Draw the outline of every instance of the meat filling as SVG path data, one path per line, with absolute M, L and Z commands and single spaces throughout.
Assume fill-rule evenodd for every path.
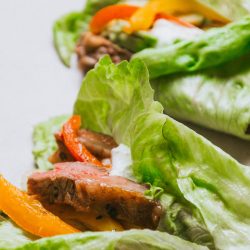
M 145 186 L 136 183 L 120 176 L 108 176 L 108 170 L 84 163 L 76 162 L 70 163 L 61 163 L 55 164 L 55 169 L 44 173 L 35 173 L 28 178 L 28 190 L 29 194 L 37 196 L 40 200 L 48 202 L 52 204 L 61 204 L 73 206 L 77 211 L 82 211 L 86 212 L 93 211 L 97 213 L 107 214 L 121 223 L 125 228 L 130 227 L 135 227 L 155 229 L 157 227 L 161 213 L 161 207 L 158 202 L 148 199 L 144 194 L 147 189 Z
M 79 142 L 83 144 L 94 156 L 101 160 L 107 158 L 111 158 L 111 150 L 116 147 L 118 146 L 112 137 L 110 136 L 99 133 L 93 132 L 89 130 L 84 129 L 80 129 L 78 132 L 78 138 Z M 58 149 L 49 159 L 51 163 L 68 162 L 75 161 L 73 157 L 65 145 L 62 137 L 60 133 L 56 133 L 55 136 L 56 141 L 58 146 Z
M 81 143 L 84 144 L 87 149 L 94 155 L 99 159 L 111 158 L 111 150 L 119 145 L 117 145 L 117 144 L 111 136 L 106 135 L 99 133 L 93 132 L 89 130 L 84 129 L 80 129 L 78 132 L 78 138 Z
M 127 50 L 119 47 L 103 37 L 96 35 L 95 35 L 90 32 L 85 32 L 87 33 L 83 33 L 78 43 L 76 48 L 76 52 L 78 57 L 78 62 L 79 68 L 83 70 L 83 72 L 86 72 L 94 67 L 94 66 L 103 55 L 108 54 L 109 54 L 111 58 L 114 63 L 118 63 L 122 61 L 123 60 L 129 60 L 132 54 Z

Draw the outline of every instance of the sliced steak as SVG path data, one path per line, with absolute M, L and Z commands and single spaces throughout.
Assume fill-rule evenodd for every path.
M 106 135 L 99 133 L 93 132 L 89 130 L 84 129 L 80 129 L 78 133 L 78 138 L 81 143 L 85 145 L 86 148 L 94 155 L 98 158 L 101 159 L 110 158 L 111 156 L 111 150 L 119 145 L 117 145 L 117 144 L 111 136 Z
M 144 192 L 148 189 L 144 186 L 140 185 L 125 178 L 117 176 L 108 176 L 108 170 L 84 163 L 76 162 L 71 163 L 61 163 L 55 164 L 55 169 L 45 173 L 34 173 L 28 180 L 28 190 L 29 194 L 37 196 L 40 200 L 57 204 L 65 204 L 73 206 L 78 211 L 94 211 L 98 213 L 105 213 L 116 219 L 123 225 L 132 225 L 137 227 L 154 229 L 158 224 L 161 213 L 161 207 L 158 202 L 149 199 L 145 197 Z
M 111 150 L 119 145 L 117 145 L 117 144 L 111 136 L 106 135 L 99 133 L 93 132 L 89 130 L 84 129 L 80 129 L 78 132 L 78 138 L 79 142 L 83 144 L 91 153 L 99 159 L 102 160 L 102 159 L 111 158 Z M 65 145 L 61 133 L 56 133 L 55 136 L 56 141 L 58 146 L 58 150 L 51 156 L 50 155 L 49 161 L 54 164 L 54 163 L 65 162 L 70 162 L 75 161 L 74 157 L 71 154 Z
M 87 33 L 83 33 L 78 43 L 76 48 L 76 52 L 78 57 L 78 62 L 79 68 L 83 70 L 83 72 L 86 72 L 94 67 L 94 66 L 102 56 L 106 54 L 110 55 L 111 58 L 114 63 L 118 63 L 122 61 L 123 60 L 129 60 L 132 54 L 128 50 L 121 48 L 110 41 L 101 36 L 95 35 L 94 34 L 90 32 L 85 32 Z

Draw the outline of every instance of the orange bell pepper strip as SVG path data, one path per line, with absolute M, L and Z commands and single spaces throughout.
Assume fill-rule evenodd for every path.
M 30 196 L 26 193 L 21 191 L 10 183 L 0 175 L 0 209 L 12 219 L 15 223 L 26 231 L 34 235 L 42 237 L 46 237 L 58 235 L 74 233 L 79 232 L 78 230 L 69 225 L 64 222 L 58 217 L 46 210 L 39 201 Z
M 90 22 L 90 29 L 92 33 L 96 34 L 100 33 L 107 24 L 114 19 L 127 19 L 131 17 L 139 8 L 140 7 L 129 5 L 121 4 L 119 5 L 112 5 L 104 8 L 97 12 L 94 16 Z
M 81 117 L 78 115 L 73 115 L 63 126 L 62 131 L 62 135 L 65 145 L 75 159 L 78 161 L 84 162 L 91 163 L 97 166 L 104 166 L 100 161 L 89 152 L 85 146 L 78 141 L 78 137 L 77 133 L 80 128 L 81 124 Z
M 130 17 L 129 22 L 129 26 L 124 29 L 125 32 L 130 33 L 141 30 L 147 30 L 151 27 L 155 20 L 156 14 L 163 13 L 168 15 L 170 14 L 175 15 L 173 14 L 177 12 L 184 13 L 197 12 L 202 14 L 207 18 L 212 20 L 216 20 L 226 24 L 231 21 L 229 19 L 221 15 L 214 10 L 205 5 L 201 4 L 195 0 L 151 0 L 143 7 L 139 9 Z M 183 22 L 177 22 L 183 26 Z M 171 20 L 176 22 L 176 20 Z

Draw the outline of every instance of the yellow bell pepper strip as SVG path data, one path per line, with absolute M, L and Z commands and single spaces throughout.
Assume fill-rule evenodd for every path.
M 97 12 L 94 16 L 90 22 L 90 29 L 92 33 L 96 34 L 100 33 L 103 29 L 111 20 L 116 19 L 127 19 L 131 17 L 133 13 L 139 9 L 139 8 L 140 7 L 122 4 L 120 5 L 112 5 L 104 8 Z
M 230 20 L 206 6 L 201 4 L 195 0 L 151 0 L 143 7 L 139 9 L 130 17 L 129 22 L 129 26 L 125 28 L 126 32 L 130 33 L 141 30 L 148 30 L 152 25 L 155 19 L 156 15 L 160 13 L 173 15 L 177 13 L 181 13 L 183 14 L 195 12 L 202 14 L 205 17 L 212 20 L 219 21 L 226 24 L 231 21 Z
M 63 125 L 62 132 L 62 136 L 65 144 L 67 148 L 75 159 L 78 161 L 84 162 L 91 163 L 97 166 L 103 167 L 104 165 L 95 157 L 90 153 L 84 145 L 79 142 L 77 133 L 80 128 L 81 124 L 81 117 L 78 115 L 74 115 Z
M 36 236 L 45 237 L 65 234 L 69 234 L 79 232 L 78 230 L 69 225 L 64 222 L 58 217 L 46 210 L 39 201 L 30 196 L 26 193 L 21 191 L 10 183 L 0 175 L 0 210 L 9 216 L 15 223 L 26 231 Z
M 147 30 L 151 27 L 154 22 L 155 18 L 158 13 L 162 12 L 164 6 L 161 7 L 162 3 L 163 5 L 162 1 L 151 1 L 143 7 L 139 9 L 130 17 L 129 22 L 129 26 L 124 29 L 125 32 L 130 33 L 141 30 Z

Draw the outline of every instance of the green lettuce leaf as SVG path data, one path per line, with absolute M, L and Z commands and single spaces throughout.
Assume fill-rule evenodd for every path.
M 248 15 L 250 12 L 250 4 L 249 0 L 203 0 L 198 0 L 200 3 L 210 7 L 211 8 L 230 19 L 235 21 L 240 19 L 244 16 Z
M 250 60 L 250 54 L 237 60 L 218 67 L 189 74 L 181 74 L 170 76 L 162 77 L 151 82 L 152 86 L 155 90 L 155 96 L 156 100 L 160 101 L 164 107 L 164 111 L 171 116 L 181 120 L 190 121 L 213 129 L 232 134 L 244 139 L 250 139 L 250 66 L 246 62 Z
M 125 60 L 117 66 L 111 63 L 110 58 L 107 56 L 102 59 L 95 70 L 90 71 L 84 79 L 74 108 L 74 112 L 81 115 L 84 127 L 96 131 L 101 131 L 106 134 L 114 136 L 118 144 L 122 143 L 129 146 L 130 144 L 130 125 L 133 125 L 133 119 L 143 111 L 151 106 L 153 97 L 153 91 L 149 83 L 147 70 L 144 65 L 140 61 L 135 60 L 128 64 Z M 109 101 L 108 103 L 105 96 L 109 96 Z M 106 84 L 108 80 L 110 80 L 110 84 Z M 161 108 L 160 103 L 156 106 Z M 93 112 L 94 105 L 96 110 Z M 97 84 L 99 89 L 97 92 Z M 122 91 L 121 90 L 121 85 L 123 86 Z M 125 117 L 124 113 L 128 114 Z
M 166 193 L 161 196 L 160 201 L 164 211 L 164 214 L 161 219 L 157 229 L 161 231 L 168 232 L 173 235 L 176 235 L 184 239 L 188 240 L 197 244 L 206 246 L 210 249 L 215 249 L 214 239 L 205 226 L 203 220 L 200 216 L 195 210 L 194 208 L 191 208 L 177 201 L 175 197 Z
M 89 16 L 84 16 L 82 12 L 76 12 L 65 15 L 56 21 L 53 27 L 53 34 L 54 44 L 58 54 L 61 60 L 66 66 L 70 66 L 70 63 L 71 57 L 75 50 L 76 44 L 82 32 L 87 29 L 89 18 Z
M 240 57 L 250 52 L 250 15 L 238 21 L 230 24 L 222 28 L 215 28 L 208 31 L 191 41 L 184 41 L 162 48 L 145 49 L 132 57 L 142 59 L 148 68 L 151 78 L 155 78 L 163 75 L 167 75 L 180 72 L 191 72 L 219 65 Z
M 75 249 L 98 250 L 100 249 L 105 250 L 123 250 L 125 249 L 152 250 L 203 250 L 208 249 L 205 247 L 199 246 L 195 244 L 185 241 L 177 237 L 168 234 L 155 231 L 145 230 L 128 230 L 130 231 L 116 232 L 96 232 L 98 233 L 91 232 L 81 233 L 69 235 L 47 238 L 32 242 L 26 244 L 15 249 L 18 250 L 30 250 L 37 249 L 35 250 L 49 249 L 68 250 Z
M 128 63 L 123 62 L 117 66 L 113 65 L 108 57 L 102 59 L 95 69 L 89 72 L 83 82 L 75 106 L 74 112 L 81 115 L 84 122 L 84 126 L 96 131 L 112 135 L 118 143 L 123 143 L 129 146 L 131 150 L 133 163 L 132 167 L 137 180 L 143 183 L 150 183 L 155 186 L 161 187 L 168 193 L 174 196 L 176 200 L 185 205 L 194 212 L 191 216 L 202 218 L 214 240 L 217 249 L 249 249 L 250 243 L 249 235 L 250 227 L 250 179 L 250 169 L 236 161 L 227 154 L 204 138 L 182 124 L 163 114 L 161 105 L 152 98 L 153 92 L 149 84 L 147 70 L 143 63 L 137 60 Z
M 59 116 L 51 119 L 46 122 L 41 123 L 37 125 L 34 127 L 33 136 L 33 151 L 32 151 L 34 158 L 35 163 L 37 168 L 41 170 L 48 170 L 52 168 L 52 164 L 48 161 L 48 157 L 52 155 L 57 149 L 57 145 L 54 137 L 54 133 L 60 130 L 61 126 L 68 118 L 67 114 L 62 116 Z
M 30 242 L 30 241 L 35 239 L 35 237 L 25 232 L 19 228 L 13 223 L 5 218 L 1 217 L 1 214 L 0 217 L 0 248 L 1 250 L 6 249 L 12 249 L 16 247 L 24 244 Z

